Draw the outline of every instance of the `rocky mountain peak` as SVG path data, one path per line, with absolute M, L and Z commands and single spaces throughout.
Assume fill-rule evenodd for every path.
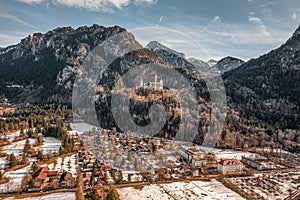
M 195 66 L 196 67 L 202 70 L 206 70 L 210 68 L 209 67 L 208 63 L 205 62 L 201 60 L 193 58 L 189 58 L 188 61 L 189 62 Z
M 68 27 L 59 27 L 53 30 L 53 32 L 60 33 L 62 33 L 71 32 L 75 30 L 70 26 L 66 26 Z
M 243 64 L 244 62 L 244 61 L 238 58 L 230 57 L 232 56 L 228 56 L 224 58 L 217 62 L 213 67 L 214 68 L 219 71 L 220 74 L 223 74 L 227 72 L 237 68 Z
M 207 63 L 210 67 L 214 66 L 217 62 L 216 60 L 212 59 L 210 59 Z
M 161 51 L 170 52 L 168 53 L 173 54 L 179 57 L 184 58 L 185 58 L 185 55 L 182 53 L 180 53 L 174 50 L 169 48 L 162 44 L 157 41 L 150 41 L 147 45 L 146 47 L 148 50 L 156 52 L 157 51 Z

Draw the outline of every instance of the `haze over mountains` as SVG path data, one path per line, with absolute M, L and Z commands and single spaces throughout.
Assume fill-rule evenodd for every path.
M 251 146 L 277 145 L 294 151 L 299 150 L 297 146 L 300 141 L 300 102 L 299 98 L 300 90 L 300 28 L 298 28 L 291 38 L 279 48 L 258 58 L 245 62 L 237 58 L 227 57 L 217 62 L 211 60 L 207 62 L 191 58 L 187 60 L 183 53 L 179 53 L 155 41 L 150 42 L 144 50 L 130 53 L 112 63 L 109 68 L 115 73 L 108 75 L 105 80 L 110 79 L 115 81 L 115 74 L 123 75 L 127 71 L 131 69 L 134 65 L 146 63 L 165 63 L 177 70 L 189 79 L 198 92 L 198 97 L 203 100 L 204 113 L 209 114 L 209 94 L 202 78 L 192 75 L 198 70 L 214 70 L 223 76 L 228 100 L 228 111 L 226 125 L 218 146 L 227 147 L 235 145 L 242 146 L 247 143 Z M 108 28 L 98 25 L 94 25 L 90 27 L 84 26 L 75 30 L 70 27 L 57 28 L 44 34 L 38 33 L 23 39 L 19 44 L 0 49 L 0 92 L 16 103 L 34 102 L 32 103 L 60 102 L 71 103 L 71 97 L 74 80 L 82 62 L 91 50 L 109 37 L 121 32 L 127 31 L 123 28 L 117 26 Z M 126 33 L 127 40 L 134 40 L 133 35 Z M 206 124 L 209 119 L 205 116 L 202 125 Z M 238 138 L 232 139 L 235 133 L 239 134 Z M 106 127 L 114 125 L 109 123 L 107 118 Z M 196 142 L 201 143 L 200 136 Z M 177 119 L 169 119 L 175 123 Z M 108 108 L 104 108 L 103 113 L 107 111 Z M 138 45 L 137 41 L 131 41 Z M 203 130 L 201 134 L 206 134 Z

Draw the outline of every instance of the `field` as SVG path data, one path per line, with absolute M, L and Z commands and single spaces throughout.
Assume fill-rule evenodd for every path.
M 155 199 L 166 200 L 174 200 L 178 199 L 183 200 L 195 199 L 202 200 L 239 200 L 243 198 L 229 189 L 224 186 L 219 182 L 214 180 L 207 182 L 200 181 L 182 182 L 178 182 L 167 184 L 155 184 L 138 188 L 131 187 L 118 189 L 118 193 L 120 194 L 120 199 L 125 200 L 138 199 L 142 200 L 143 199 L 149 199 L 157 200 Z

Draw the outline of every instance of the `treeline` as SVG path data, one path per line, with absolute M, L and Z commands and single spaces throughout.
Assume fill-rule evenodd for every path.
M 2 119 L 0 119 L 0 134 L 17 131 L 23 129 L 32 129 L 36 127 L 40 128 L 51 125 L 55 125 L 59 119 L 61 122 L 59 123 L 64 123 L 66 121 L 70 121 L 72 116 L 72 112 L 68 105 L 54 104 L 47 104 L 43 105 L 32 105 L 22 106 L 18 107 L 15 113 L 9 114 L 5 114 Z

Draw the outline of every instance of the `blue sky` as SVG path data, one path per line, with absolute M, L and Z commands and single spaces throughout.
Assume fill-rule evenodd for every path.
M 40 32 L 44 33 L 57 27 L 68 26 L 75 28 L 84 25 L 90 26 L 95 23 L 106 26 L 110 26 L 119 25 L 135 33 L 134 30 L 145 27 L 154 27 L 170 29 L 181 32 L 199 44 L 208 53 L 210 58 L 219 59 L 226 56 L 232 56 L 241 58 L 245 60 L 257 57 L 277 47 L 288 39 L 299 25 L 300 21 L 300 0 L 254 0 L 1 0 L 0 7 L 0 21 L 1 25 L 0 36 L 0 46 L 3 47 L 17 43 L 26 36 L 35 32 Z M 191 49 L 190 51 L 177 41 L 173 40 L 174 44 L 169 44 L 178 51 L 184 51 L 185 55 L 204 59 L 199 55 L 195 54 Z M 164 37 L 170 37 L 167 33 Z

